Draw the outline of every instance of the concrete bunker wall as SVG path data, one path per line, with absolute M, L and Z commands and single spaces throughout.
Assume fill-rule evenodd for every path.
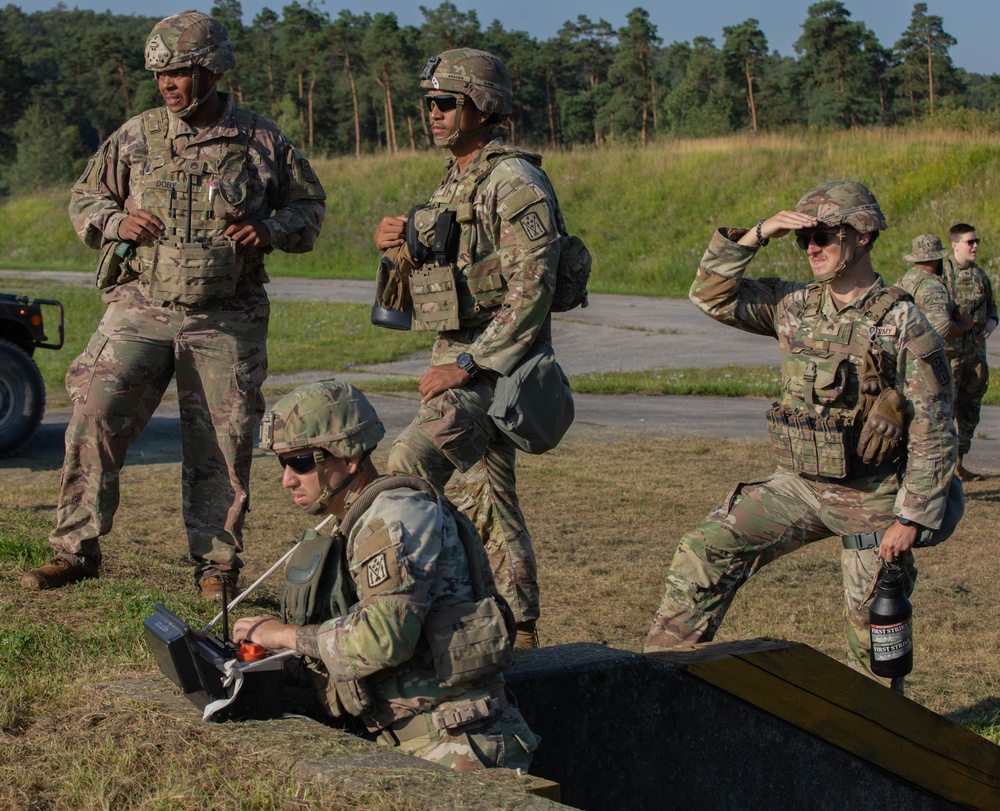
M 531 773 L 561 784 L 561 802 L 582 809 L 752 809 L 756 808 L 865 809 L 906 809 L 1000 808 L 1000 748 L 805 646 L 755 639 L 749 642 L 704 646 L 698 652 L 645 656 L 583 643 L 546 648 L 519 655 L 506 680 L 528 722 L 543 739 Z

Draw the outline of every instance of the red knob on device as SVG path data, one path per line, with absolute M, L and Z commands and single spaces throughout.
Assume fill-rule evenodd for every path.
M 259 644 L 255 643 L 244 643 L 240 645 L 235 657 L 238 661 L 245 662 L 257 661 L 266 658 L 268 651 Z

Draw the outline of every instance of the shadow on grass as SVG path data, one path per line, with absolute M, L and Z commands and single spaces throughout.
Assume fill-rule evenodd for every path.
M 1000 698 L 991 697 L 980 701 L 968 707 L 959 709 L 945 714 L 947 718 L 995 742 L 997 741 L 998 733 L 997 727 L 1000 722 Z

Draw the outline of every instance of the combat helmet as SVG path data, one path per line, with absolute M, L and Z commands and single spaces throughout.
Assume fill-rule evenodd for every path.
M 280 454 L 298 449 L 312 450 L 322 494 L 315 504 L 307 507 L 307 511 L 317 513 L 324 509 L 331 498 L 348 484 L 349 479 L 333 490 L 328 487 L 323 467 L 326 453 L 339 458 L 365 457 L 374 449 L 385 434 L 383 425 L 371 404 L 360 390 L 348 383 L 336 380 L 326 380 L 302 386 L 278 400 L 273 409 L 265 414 L 262 422 L 260 447 Z
M 459 48 L 445 51 L 428 59 L 420 74 L 420 86 L 425 89 L 431 89 L 456 95 L 458 102 L 453 133 L 446 141 L 435 141 L 436 146 L 452 146 L 462 134 L 475 134 L 481 130 L 465 133 L 458 129 L 465 98 L 470 98 L 477 109 L 492 116 L 485 129 L 491 128 L 501 123 L 512 112 L 512 81 L 508 70 L 501 60 L 490 52 L 469 48 Z
M 165 18 L 156 23 L 147 38 L 144 52 L 146 69 L 155 72 L 169 71 L 187 67 L 202 67 L 217 75 L 236 67 L 236 55 L 228 33 L 224 26 L 211 16 L 194 10 L 189 10 Z M 188 117 L 200 106 L 211 91 L 211 86 L 203 95 L 199 91 L 199 71 L 194 71 L 193 99 L 191 105 L 178 115 L 182 118 Z
M 832 272 L 815 278 L 822 283 L 829 282 L 871 249 L 880 232 L 888 227 L 885 217 L 874 194 L 862 183 L 849 180 L 834 180 L 817 186 L 805 194 L 796 205 L 795 211 L 814 217 L 826 226 L 841 226 L 840 233 L 841 244 L 845 245 L 844 254 L 838 267 Z M 870 234 L 871 238 L 860 252 L 846 249 L 844 226 L 849 226 L 862 234 Z

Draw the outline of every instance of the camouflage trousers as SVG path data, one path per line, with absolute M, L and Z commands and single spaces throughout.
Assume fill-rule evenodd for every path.
M 65 384 L 75 407 L 65 437 L 66 448 L 55 529 L 48 540 L 56 552 L 76 564 L 101 562 L 100 538 L 111 530 L 120 495 L 119 477 L 128 450 L 148 423 L 172 378 L 176 378 L 180 415 L 182 470 L 182 508 L 190 554 L 196 563 L 195 576 L 241 567 L 242 531 L 247 505 L 254 428 L 263 414 L 261 387 L 267 372 L 266 341 L 270 303 L 259 284 L 239 297 L 212 308 L 188 309 L 176 304 L 149 301 L 145 283 L 134 281 L 106 293 L 107 311 L 83 353 L 69 367 Z
M 979 424 L 982 400 L 989 386 L 989 369 L 985 352 L 974 348 L 973 352 L 965 352 L 955 357 L 950 358 L 953 392 L 953 403 L 958 442 L 958 456 L 964 456 L 969 452 L 976 428 Z
M 682 536 L 666 578 L 666 589 L 645 643 L 647 653 L 712 640 L 741 585 L 762 566 L 807 544 L 833 536 L 861 534 L 888 527 L 894 520 L 893 508 L 900 481 L 895 473 L 844 481 L 806 477 L 781 470 L 768 479 L 737 485 L 728 500 L 710 513 L 706 523 Z M 869 606 L 875 595 L 875 585 L 882 564 L 876 547 L 862 550 L 844 549 L 840 551 L 844 593 L 848 665 L 888 686 L 889 680 L 877 678 L 870 670 Z M 906 553 L 901 560 L 911 594 L 917 575 L 912 553 Z
M 470 518 L 483 539 L 498 590 L 510 605 L 518 622 L 537 619 L 539 615 L 539 595 L 536 563 L 532 543 L 515 490 L 516 448 L 497 429 L 487 413 L 493 394 L 493 384 L 484 373 L 474 386 L 449 390 L 421 405 L 416 417 L 394 442 L 388 458 L 388 472 L 419 475 L 446 489 L 447 497 Z
M 506 768 L 527 773 L 535 750 L 540 740 L 530 729 L 519 711 L 511 705 L 493 717 L 452 729 L 437 730 L 397 743 L 400 751 L 461 772 L 470 772 L 490 768 Z M 390 736 L 380 736 L 379 743 L 390 745 Z

